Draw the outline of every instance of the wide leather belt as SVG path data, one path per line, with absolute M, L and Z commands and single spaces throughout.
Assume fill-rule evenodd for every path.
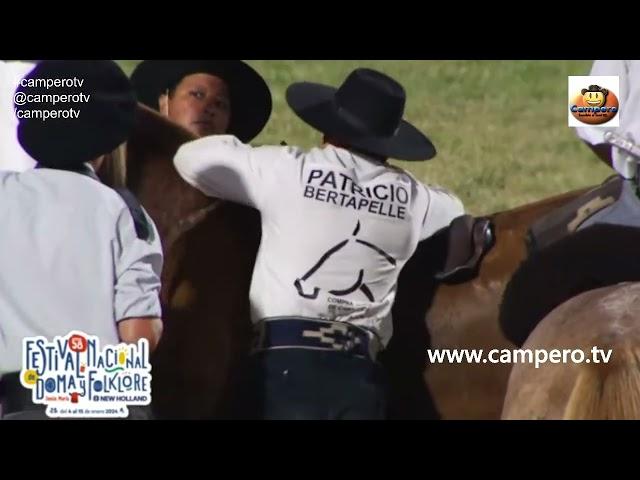
M 287 318 L 271 318 L 260 321 L 254 327 L 255 334 L 253 348 L 254 353 L 268 350 L 290 348 L 294 348 L 343 352 L 356 356 L 375 360 L 382 347 L 376 336 L 367 330 L 347 323 L 314 319 L 285 317 Z

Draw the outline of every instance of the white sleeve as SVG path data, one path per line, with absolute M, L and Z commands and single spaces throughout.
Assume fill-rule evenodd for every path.
M 255 147 L 242 143 L 236 137 L 228 135 L 206 137 L 184 144 L 177 152 L 174 158 L 175 168 L 185 181 L 208 196 L 224 199 L 259 209 L 272 189 L 283 187 L 277 185 L 277 170 L 284 168 L 282 160 L 295 155 L 294 148 L 269 146 Z
M 161 273 L 163 265 L 163 253 L 158 233 L 153 222 L 145 212 L 147 220 L 152 228 L 152 235 L 149 241 L 141 240 L 137 236 L 132 216 L 125 205 L 119 216 L 116 228 L 116 237 L 114 243 L 115 277 L 114 315 L 116 321 L 137 317 L 161 317 L 160 293 L 161 283 Z
M 16 133 L 18 122 L 14 108 L 14 95 L 19 82 L 24 77 L 34 68 L 34 64 L 23 62 L 6 62 L 0 61 L 0 170 L 23 171 L 33 168 L 36 163 L 24 150 L 18 141 Z
M 454 219 L 465 214 L 464 206 L 461 200 L 451 192 L 445 189 L 435 186 L 430 186 L 422 185 L 427 194 L 428 202 L 427 210 L 424 218 L 421 232 L 420 241 L 425 240 L 440 230 L 449 226 Z

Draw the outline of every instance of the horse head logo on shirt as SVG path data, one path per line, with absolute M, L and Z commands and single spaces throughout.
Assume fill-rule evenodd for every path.
M 313 266 L 301 277 L 295 280 L 294 285 L 299 295 L 304 298 L 311 299 L 316 299 L 322 289 L 326 290 L 332 295 L 339 297 L 347 296 L 359 290 L 370 301 L 375 301 L 375 298 L 369 286 L 364 282 L 365 276 L 365 271 L 362 267 L 354 272 L 354 281 L 341 285 L 334 285 L 330 286 L 322 284 L 321 273 L 331 267 L 333 262 L 336 262 L 336 254 L 339 252 L 345 253 L 350 248 L 363 248 L 380 256 L 391 265 L 395 267 L 396 260 L 380 248 L 367 241 L 356 238 L 360 230 L 360 223 L 359 220 L 350 238 L 344 240 L 327 250 Z M 309 288 L 308 285 L 314 285 Z

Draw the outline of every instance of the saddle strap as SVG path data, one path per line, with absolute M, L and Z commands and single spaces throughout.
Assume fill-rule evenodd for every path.
M 600 185 L 548 214 L 532 224 L 527 233 L 526 242 L 529 254 L 546 247 L 577 230 L 581 225 L 594 215 L 617 201 L 620 197 L 623 189 L 624 179 L 616 175 L 608 179 Z
M 120 196 L 127 206 L 130 213 L 133 219 L 137 237 L 142 240 L 149 241 L 152 234 L 152 229 L 143 210 L 141 205 L 138 200 L 132 192 L 126 188 L 122 187 L 118 187 L 113 189 Z

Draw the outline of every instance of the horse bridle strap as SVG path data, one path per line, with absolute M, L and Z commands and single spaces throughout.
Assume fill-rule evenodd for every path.
M 167 252 L 169 248 L 180 236 L 193 228 L 203 220 L 208 214 L 216 209 L 223 202 L 219 200 L 216 200 L 206 206 L 198 209 L 192 212 L 184 218 L 179 221 L 169 232 L 167 236 L 165 249 Z

